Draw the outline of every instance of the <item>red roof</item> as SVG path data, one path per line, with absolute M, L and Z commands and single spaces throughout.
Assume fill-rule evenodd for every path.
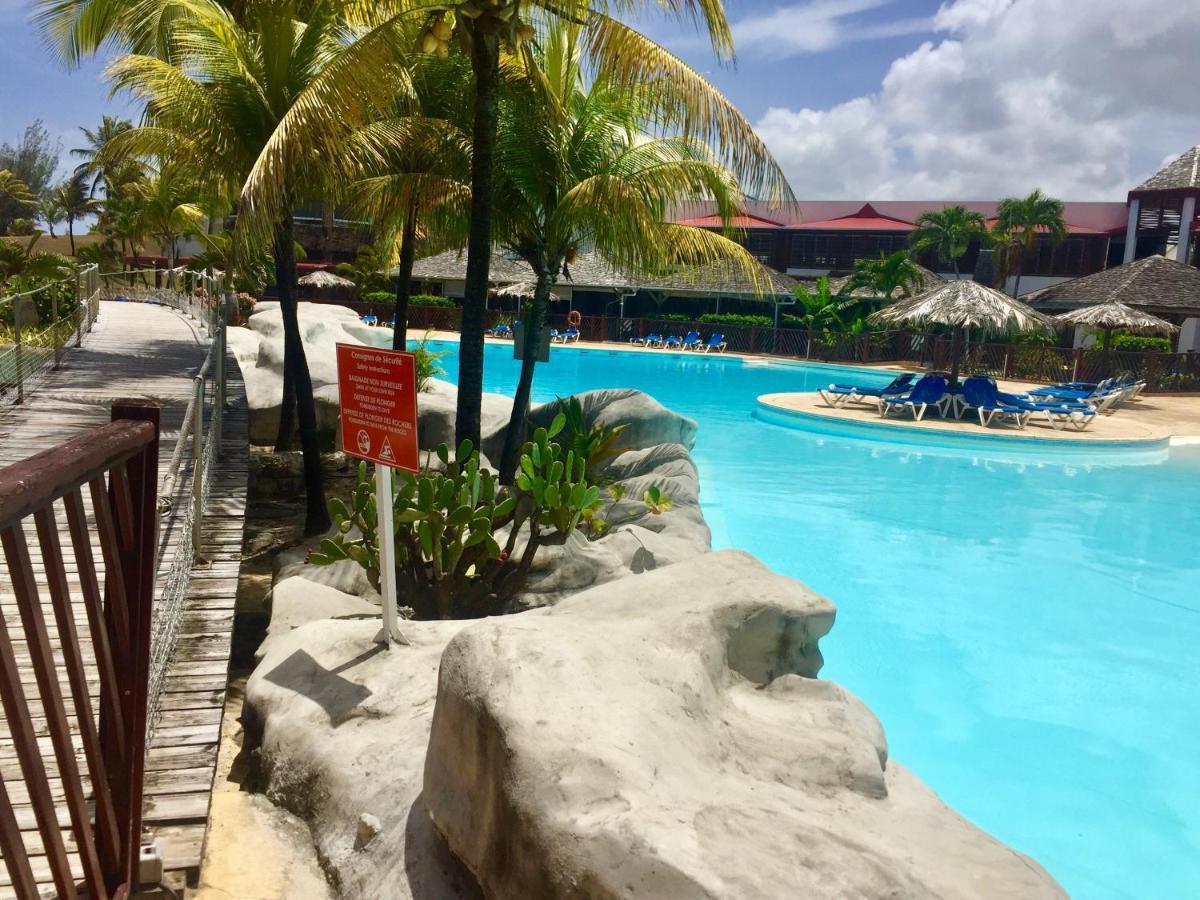
M 1109 234 L 1115 232 L 1107 230 L 1103 231 L 1067 223 L 1067 232 L 1070 234 Z M 986 220 L 986 225 L 989 230 L 995 227 L 998 221 L 997 217 L 993 217 Z M 1044 233 L 1046 230 L 1044 226 L 1039 226 L 1036 230 L 1040 233 Z M 1124 225 L 1118 230 L 1124 232 Z
M 885 231 L 911 231 L 915 228 L 912 223 L 901 219 L 880 214 L 870 203 L 866 203 L 857 211 L 849 215 L 821 221 L 805 222 L 791 227 L 796 229 L 807 230 Z
M 675 224 L 697 227 L 715 228 L 728 227 L 745 229 L 780 228 L 780 223 L 752 215 L 741 215 L 732 217 L 726 222 L 722 221 L 721 217 L 717 215 L 708 215 L 703 217 L 678 220 Z

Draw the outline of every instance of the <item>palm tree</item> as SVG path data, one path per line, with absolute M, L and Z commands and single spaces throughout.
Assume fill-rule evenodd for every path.
M 116 136 L 110 143 L 118 153 L 160 157 L 205 177 L 215 192 L 238 197 L 235 236 L 248 248 L 271 246 L 284 332 L 284 393 L 277 447 L 287 449 L 297 420 L 304 461 L 307 535 L 322 532 L 328 527 L 313 390 L 298 322 L 293 207 L 302 202 L 320 202 L 334 186 L 347 183 L 354 170 L 347 143 L 370 121 L 385 113 L 410 83 L 395 50 L 405 39 L 393 19 L 349 33 L 340 18 L 340 7 L 330 0 L 296 3 L 254 0 L 238 6 L 238 17 L 216 0 L 179 0 L 165 29 L 169 61 L 145 54 L 129 54 L 114 61 L 107 72 L 115 88 L 131 90 L 146 101 L 146 125 Z M 370 153 L 370 146 L 355 145 L 353 153 Z
M 38 215 L 46 226 L 51 238 L 56 237 L 54 229 L 56 225 L 64 220 L 64 213 L 60 203 L 54 193 L 51 192 L 40 198 L 38 209 Z
M 537 47 L 523 53 L 524 76 L 502 91 L 496 152 L 494 219 L 500 243 L 530 266 L 536 279 L 532 301 L 525 315 L 525 339 L 521 371 L 499 467 L 500 481 L 509 483 L 514 475 L 525 436 L 531 390 L 551 290 L 560 277 L 569 277 L 570 264 L 586 249 L 596 253 L 620 270 L 648 277 L 678 267 L 724 267 L 766 288 L 770 283 L 762 267 L 742 246 L 722 234 L 669 224 L 667 210 L 696 195 L 711 197 L 723 218 L 731 219 L 741 198 L 736 179 L 705 144 L 691 137 L 656 133 L 655 88 L 615 84 L 607 67 L 586 69 L 581 27 L 559 21 L 547 29 Z
M 492 200 L 502 58 L 529 57 L 534 29 L 552 17 L 582 25 L 581 44 L 593 63 L 606 69 L 614 88 L 653 84 L 658 95 L 654 101 L 664 130 L 676 129 L 685 138 L 720 138 L 733 148 L 727 161 L 748 192 L 761 197 L 778 197 L 786 190 L 767 149 L 744 118 L 695 70 L 640 33 L 608 15 L 609 4 L 584 0 L 491 0 L 483 5 L 473 0 L 455 0 L 445 5 L 455 14 L 453 27 L 437 12 L 428 20 L 423 45 L 443 54 L 455 33 L 468 50 L 474 77 L 471 141 L 471 191 L 466 278 L 460 339 L 456 438 L 478 442 L 482 396 L 485 313 L 492 246 Z M 681 0 L 662 6 L 680 18 L 703 23 L 715 52 L 723 59 L 733 59 L 732 39 L 721 0 Z M 634 0 L 619 7 L 627 12 L 651 4 Z
M 93 212 L 95 204 L 90 196 L 85 175 L 77 174 L 66 179 L 53 189 L 53 197 L 62 212 L 63 219 L 66 221 L 72 256 L 75 252 L 74 225 L 77 220 Z
M 75 168 L 75 173 L 90 178 L 90 193 L 94 198 L 103 184 L 105 196 L 112 197 L 117 193 L 122 185 L 138 179 L 144 172 L 139 161 L 116 156 L 107 149 L 113 137 L 133 127 L 129 120 L 104 115 L 100 124 L 95 130 L 81 127 L 87 142 L 87 147 L 71 149 L 70 154 L 84 160 Z
M 178 240 L 199 232 L 205 219 L 204 212 L 196 201 L 197 195 L 195 181 L 177 166 L 163 166 L 160 172 L 131 186 L 132 194 L 139 206 L 143 233 L 155 239 L 168 258 L 168 279 L 172 284 L 178 252 Z
M 12 206 L 21 211 L 37 209 L 39 203 L 38 199 L 25 183 L 8 169 L 0 168 L 0 205 L 7 204 Z
M 881 253 L 878 259 L 861 259 L 855 261 L 854 270 L 850 280 L 850 290 L 860 287 L 869 288 L 876 296 L 891 301 L 895 291 L 900 290 L 903 296 L 909 296 L 913 288 L 923 280 L 922 270 L 909 257 L 905 251 L 901 250 L 885 256 Z
M 1063 201 L 1045 195 L 1039 190 L 1035 190 L 1025 198 L 1004 198 L 999 202 L 994 230 L 998 242 L 1008 248 L 1010 256 L 1007 271 L 1015 270 L 1016 277 L 1012 294 L 1019 297 L 1019 289 L 1025 258 L 1031 254 L 1040 236 L 1045 235 L 1055 247 L 1067 237 Z
M 960 204 L 937 210 L 929 210 L 920 214 L 915 221 L 916 228 L 910 236 L 910 245 L 915 253 L 934 251 L 940 261 L 952 264 L 956 279 L 960 277 L 959 260 L 967 251 L 973 239 L 982 239 L 986 234 L 986 223 L 982 214 L 968 209 Z
M 355 207 L 373 222 L 379 245 L 390 247 L 390 257 L 398 259 L 395 295 L 393 349 L 405 350 L 412 272 L 419 243 L 427 253 L 462 246 L 466 238 L 471 148 L 467 132 L 471 126 L 463 111 L 462 96 L 471 90 L 470 64 L 459 54 L 442 58 L 431 54 L 418 56 L 411 64 L 413 92 L 395 111 L 397 117 L 382 124 L 403 134 L 403 138 L 392 142 L 379 166 L 370 166 L 352 189 Z

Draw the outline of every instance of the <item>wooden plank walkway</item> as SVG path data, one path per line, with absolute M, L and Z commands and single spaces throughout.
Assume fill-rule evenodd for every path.
M 221 723 L 242 544 L 248 458 L 245 395 L 238 366 L 230 353 L 226 355 L 227 407 L 222 422 L 223 456 L 212 478 L 199 558 L 193 567 L 174 654 L 166 672 L 158 722 L 148 754 L 145 814 L 147 836 L 157 840 L 171 881 L 195 880 L 202 854 Z M 207 338 L 196 322 L 171 309 L 151 305 L 103 302 L 99 320 L 80 348 L 68 351 L 60 369 L 52 373 L 21 406 L 0 408 L 0 468 L 54 446 L 89 428 L 108 422 L 113 398 L 150 397 L 161 404 L 160 486 L 178 439 L 195 374 L 207 353 Z M 7 727 L 0 722 L 0 774 L 16 804 L 19 823 L 39 881 L 49 883 L 49 871 Z M 191 447 L 186 448 L 172 500 L 177 516 L 164 519 L 156 596 L 161 596 L 165 573 L 180 542 L 188 539 L 180 524 L 190 499 Z M 24 640 L 14 642 L 53 794 L 61 798 L 61 785 Z M 5 564 L 0 558 L 0 610 L 14 639 L 24 636 Z M 0 865 L 0 898 L 14 896 L 6 872 Z M 73 597 L 78 599 L 78 579 L 71 556 L 67 574 Z M 64 808 L 59 812 L 68 851 L 75 849 Z M 96 677 L 91 646 L 82 647 L 89 676 Z M 43 607 L 50 608 L 44 583 L 39 583 Z M 81 603 L 76 603 L 78 623 L 87 622 Z M 35 558 L 35 570 L 42 579 L 41 560 Z M 99 546 L 93 538 L 95 559 L 100 562 Z

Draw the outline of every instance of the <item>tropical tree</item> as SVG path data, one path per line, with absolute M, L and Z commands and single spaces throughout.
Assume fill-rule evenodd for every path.
M 205 220 L 204 211 L 196 201 L 198 193 L 195 180 L 178 166 L 168 165 L 152 176 L 128 186 L 132 196 L 138 205 L 142 232 L 156 241 L 165 253 L 170 271 L 176 267 L 179 240 L 200 231 Z M 172 271 L 167 277 L 173 281 L 174 276 Z
M 9 240 L 0 240 L 0 288 L 4 288 L 15 279 L 27 279 L 40 282 L 53 281 L 69 277 L 74 270 L 71 260 L 56 253 L 35 253 L 34 249 L 41 235 L 36 233 L 24 242 Z
M 764 145 L 738 111 L 693 69 L 648 38 L 609 15 L 610 5 L 599 0 L 487 0 L 464 0 L 446 3 L 445 10 L 454 14 L 452 23 L 438 9 L 427 19 L 423 47 L 444 54 L 455 36 L 467 50 L 474 76 L 471 139 L 470 206 L 466 277 L 460 340 L 456 437 L 478 442 L 482 396 L 485 313 L 492 246 L 493 179 L 499 111 L 502 58 L 529 57 L 534 29 L 550 16 L 582 25 L 581 45 L 594 63 L 606 69 L 613 88 L 653 84 L 657 90 L 656 106 L 663 119 L 657 123 L 666 132 L 673 128 L 688 137 L 725 139 L 736 154 L 728 160 L 746 190 L 760 197 L 772 197 L 783 183 Z M 702 23 L 719 58 L 732 59 L 732 39 L 721 0 L 680 0 L 660 5 L 672 15 Z M 648 4 L 632 0 L 618 8 L 628 12 Z
M 1055 246 L 1066 238 L 1067 232 L 1062 201 L 1045 195 L 1039 190 L 1035 190 L 1025 198 L 1003 198 L 997 206 L 997 220 L 993 228 L 996 242 L 1007 250 L 1006 271 L 1015 273 L 1013 296 L 1019 296 L 1019 288 L 1025 260 L 1033 251 L 1040 236 L 1044 236 Z
M 355 207 L 373 222 L 378 247 L 387 247 L 389 259 L 398 259 L 395 295 L 393 349 L 405 350 L 412 272 L 419 244 L 426 253 L 463 245 L 466 238 L 470 163 L 469 117 L 465 115 L 461 97 L 471 90 L 471 67 L 462 55 L 423 54 L 411 61 L 412 94 L 402 98 L 386 128 L 404 122 L 406 138 L 387 147 L 379 164 L 368 169 L 352 189 Z
M 909 296 L 914 288 L 921 283 L 923 276 L 921 268 L 910 259 L 906 251 L 900 250 L 888 255 L 881 253 L 878 259 L 860 259 L 855 261 L 854 270 L 849 283 L 850 290 L 862 287 L 868 288 L 876 296 L 890 301 L 897 290 L 901 291 L 902 296 Z
M 986 224 L 982 213 L 969 210 L 960 204 L 937 210 L 929 210 L 920 214 L 914 223 L 916 227 L 910 236 L 910 246 L 915 253 L 935 252 L 939 260 L 952 266 L 956 279 L 960 276 L 959 259 L 966 254 L 972 240 L 986 238 Z
M 87 146 L 70 150 L 71 155 L 84 160 L 76 167 L 75 172 L 90 179 L 90 195 L 95 197 L 102 186 L 106 197 L 115 197 L 123 185 L 137 181 L 144 175 L 144 168 L 139 160 L 121 156 L 110 151 L 109 144 L 113 137 L 133 127 L 129 120 L 105 115 L 96 130 L 80 127 L 86 139 Z
M 821 276 L 811 288 L 801 282 L 794 289 L 794 295 L 802 306 L 802 312 L 796 316 L 807 331 L 832 331 L 841 330 L 845 325 L 842 313 L 857 305 L 858 300 L 846 298 L 832 290 L 829 276 Z
M 18 214 L 26 213 L 37 208 L 39 204 L 38 198 L 23 181 L 12 172 L 7 169 L 0 169 L 0 208 L 10 210 Z M 12 221 L 13 216 L 8 221 Z
M 339 6 L 331 1 L 252 0 L 238 6 L 238 15 L 215 0 L 179 0 L 165 29 L 166 60 L 137 52 L 114 60 L 107 71 L 115 88 L 130 90 L 146 102 L 145 125 L 116 136 L 109 142 L 117 152 L 160 157 L 195 173 L 204 173 L 216 192 L 238 198 L 235 236 L 248 248 L 271 246 L 284 332 L 284 392 L 277 448 L 288 449 L 297 421 L 303 455 L 306 491 L 306 534 L 320 533 L 328 527 L 313 390 L 298 323 L 293 208 L 303 202 L 319 202 L 360 168 L 357 157 L 370 155 L 380 135 L 354 140 L 367 124 L 385 113 L 410 83 L 396 51 L 406 39 L 393 18 L 351 33 L 344 25 Z
M 500 105 L 494 188 L 496 233 L 501 244 L 528 264 L 536 277 L 532 302 L 526 312 L 523 361 L 499 468 L 500 481 L 511 483 L 524 442 L 531 391 L 551 289 L 586 247 L 622 271 L 647 276 L 678 268 L 727 268 L 766 288 L 771 282 L 759 263 L 742 246 L 723 234 L 671 224 L 667 211 L 695 195 L 710 197 L 724 220 L 733 218 L 741 198 L 736 178 L 709 147 L 692 136 L 655 134 L 659 100 L 655 86 L 631 86 L 617 82 L 604 64 L 585 70 L 584 33 L 579 26 L 558 21 L 548 25 L 537 45 L 522 52 L 524 76 L 505 87 Z
M 6 143 L 0 144 L 0 170 L 7 170 L 25 186 L 34 199 L 33 205 L 12 198 L 5 200 L 0 194 L 0 234 L 4 234 L 13 219 L 27 216 L 36 205 L 36 198 L 50 190 L 51 182 L 58 165 L 59 148 L 52 144 L 48 132 L 39 119 L 25 128 L 20 139 L 15 145 Z
M 95 204 L 90 196 L 85 175 L 76 174 L 66 179 L 53 189 L 53 198 L 62 213 L 62 218 L 66 221 L 72 256 L 75 252 L 74 227 L 76 221 L 94 212 Z
M 46 226 L 51 238 L 56 237 L 54 227 L 65 219 L 64 212 L 60 203 L 54 192 L 50 192 L 39 199 L 38 208 L 38 216 Z
M 354 297 L 359 300 L 367 294 L 385 290 L 388 284 L 387 271 L 391 264 L 390 246 L 385 246 L 379 243 L 369 243 L 359 247 L 354 261 L 340 263 L 334 268 L 337 274 L 354 282 Z

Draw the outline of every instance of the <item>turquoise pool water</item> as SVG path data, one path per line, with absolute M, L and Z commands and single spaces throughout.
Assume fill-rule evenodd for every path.
M 704 507 L 717 547 L 745 547 L 779 572 L 801 579 L 837 603 L 837 625 L 824 641 L 825 677 L 841 682 L 863 698 L 884 722 L 893 754 L 973 822 L 1043 863 L 1076 898 L 1186 898 L 1200 893 L 1200 451 L 1098 451 L 1052 448 L 1035 455 L 1003 445 L 938 449 L 784 428 L 755 417 L 755 398 L 763 393 L 811 390 L 850 374 L 862 382 L 886 377 L 832 367 L 747 363 L 736 359 L 569 348 L 537 368 L 535 401 L 601 387 L 637 387 L 700 423 L 696 449 Z M 486 390 L 512 393 L 518 373 L 510 345 L 487 347 Z M 447 378 L 457 373 L 456 345 L 447 344 Z

